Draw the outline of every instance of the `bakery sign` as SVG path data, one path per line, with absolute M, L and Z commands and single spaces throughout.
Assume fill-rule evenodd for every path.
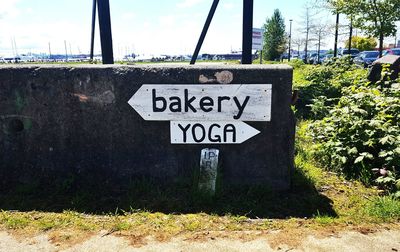
M 204 85 L 200 84 L 143 84 L 128 102 L 138 113 L 144 120 L 157 121 L 170 121 L 170 135 L 172 144 L 240 144 L 261 132 L 243 122 L 246 121 L 271 121 L 271 115 L 272 89 L 272 84 L 236 84 L 218 85 L 208 84 Z

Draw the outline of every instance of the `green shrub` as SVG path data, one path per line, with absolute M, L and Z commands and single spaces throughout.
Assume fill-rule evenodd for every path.
M 293 59 L 290 61 L 286 63 L 291 66 L 295 69 L 301 68 L 301 67 L 305 66 L 305 64 L 303 60 L 299 59 Z
M 321 119 L 328 114 L 326 108 L 337 104 L 338 98 L 342 96 L 342 89 L 359 82 L 366 78 L 366 70 L 357 68 L 352 62 L 350 57 L 343 57 L 338 59 L 336 58 L 332 59 L 329 63 L 319 66 L 309 66 L 301 68 L 301 75 L 303 78 L 303 83 L 297 83 L 301 81 L 295 76 L 296 87 L 299 88 L 299 99 L 295 105 L 297 118 L 310 119 Z
M 316 154 L 323 165 L 332 170 L 340 172 L 349 178 L 359 179 L 366 184 L 371 184 L 375 178 L 379 176 L 377 182 L 386 189 L 395 191 L 397 182 L 399 178 L 400 160 L 400 86 L 384 77 L 382 81 L 373 86 L 367 81 L 355 81 L 351 86 L 342 88 L 342 95 L 337 104 L 326 109 L 329 113 L 326 117 L 313 123 L 310 128 L 314 141 L 321 143 Z M 372 171 L 380 171 L 376 176 Z M 389 179 L 390 175 L 394 179 Z

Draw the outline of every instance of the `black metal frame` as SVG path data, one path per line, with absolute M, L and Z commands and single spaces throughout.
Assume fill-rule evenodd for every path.
M 109 0 L 93 0 L 92 19 L 91 42 L 90 57 L 93 61 L 94 43 L 95 30 L 96 8 L 96 4 L 97 6 L 99 22 L 100 38 L 101 42 L 102 60 L 103 64 L 114 64 L 112 39 L 111 24 Z
M 94 48 L 95 27 L 96 15 L 96 5 L 98 11 L 100 35 L 103 64 L 114 64 L 112 40 L 111 24 L 109 0 L 93 0 L 91 36 L 90 59 L 93 60 Z M 253 18 L 253 12 L 254 0 L 243 0 L 243 23 L 242 46 L 242 64 L 252 64 L 252 40 Z M 190 64 L 195 64 L 197 58 L 202 45 L 219 2 L 219 0 L 214 0 L 208 15 L 204 26 L 191 60 Z
M 190 63 L 191 65 L 195 64 L 197 58 L 200 50 L 203 43 L 209 27 L 219 2 L 219 0 L 214 0 L 208 15 L 204 26 L 201 34 L 194 52 L 191 59 Z
M 253 18 L 253 12 L 254 0 L 243 0 L 243 25 L 242 48 L 242 64 L 252 64 L 252 40 Z M 219 0 L 214 0 L 208 15 L 204 26 L 201 34 L 190 62 L 191 65 L 195 64 L 200 50 L 203 43 L 213 17 L 219 2 Z
M 243 0 L 243 24 L 242 45 L 242 64 L 252 64 L 252 39 L 253 19 L 253 11 L 254 1 L 252 0 Z

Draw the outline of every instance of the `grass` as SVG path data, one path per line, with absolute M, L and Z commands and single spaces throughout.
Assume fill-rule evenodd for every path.
M 184 207 L 188 208 L 186 212 L 176 212 L 171 211 L 158 212 L 155 204 L 147 204 L 149 211 L 144 208 L 135 207 L 125 210 L 119 208 L 108 214 L 87 214 L 76 211 L 63 211 L 59 213 L 40 211 L 0 211 L 0 229 L 15 230 L 24 230 L 24 232 L 50 232 L 55 234 L 60 231 L 69 230 L 86 233 L 97 232 L 101 230 L 140 237 L 151 235 L 161 240 L 173 237 L 180 234 L 208 231 L 228 232 L 237 231 L 262 231 L 283 229 L 290 230 L 295 230 L 300 226 L 313 229 L 328 228 L 338 228 L 397 224 L 400 220 L 400 202 L 389 196 L 379 196 L 379 191 L 373 188 L 367 188 L 357 181 L 347 181 L 339 175 L 328 172 L 320 168 L 312 156 L 313 146 L 306 134 L 307 130 L 307 122 L 301 122 L 298 126 L 296 148 L 296 171 L 293 182 L 293 190 L 282 194 L 269 192 L 262 188 L 246 188 L 241 191 L 234 188 L 224 192 L 210 205 L 200 208 L 195 204 L 183 203 Z M 159 201 L 161 191 L 155 190 L 157 194 L 146 194 L 149 185 L 144 184 L 141 191 L 137 189 L 132 195 L 136 197 L 140 194 L 145 194 L 147 201 Z M 169 200 L 168 195 L 162 194 L 163 204 Z M 182 204 L 182 199 L 178 199 L 178 204 Z M 145 205 L 137 203 L 137 207 Z
M 388 222 L 396 220 L 400 220 L 400 200 L 393 198 L 395 197 L 389 196 L 385 196 L 381 197 L 377 197 L 367 204 L 366 211 L 366 212 L 369 216 L 373 216 L 376 219 L 380 221 Z

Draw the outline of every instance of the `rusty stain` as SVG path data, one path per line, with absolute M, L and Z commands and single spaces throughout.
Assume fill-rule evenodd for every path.
M 94 96 L 88 96 L 84 94 L 76 93 L 71 94 L 74 95 L 76 97 L 78 97 L 80 102 L 91 102 L 101 104 L 111 104 L 115 102 L 115 96 L 113 92 L 109 90 L 107 91 L 106 91 L 101 94 Z
M 77 97 L 78 97 L 80 102 L 87 102 L 89 99 L 89 97 L 83 94 L 79 94 L 75 93 L 73 95 Z

